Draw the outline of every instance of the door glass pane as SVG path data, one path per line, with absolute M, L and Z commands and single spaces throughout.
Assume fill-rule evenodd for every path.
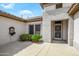
M 56 25 L 55 27 L 55 31 L 61 31 L 61 25 Z
M 56 24 L 55 27 L 55 38 L 61 38 L 61 24 Z
M 55 38 L 61 38 L 61 32 L 55 32 Z

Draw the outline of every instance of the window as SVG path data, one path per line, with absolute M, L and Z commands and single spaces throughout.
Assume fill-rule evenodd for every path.
M 61 8 L 62 8 L 62 3 L 58 3 L 57 5 L 56 3 L 56 9 Z
M 35 34 L 40 34 L 41 25 L 40 24 L 36 24 L 38 25 L 35 25 Z
M 29 25 L 29 34 L 40 34 L 41 25 L 39 24 L 35 24 L 37 25 Z
M 34 34 L 34 25 L 29 25 L 29 34 Z

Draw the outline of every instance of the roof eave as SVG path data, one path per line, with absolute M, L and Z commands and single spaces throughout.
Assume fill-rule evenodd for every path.
M 74 3 L 68 11 L 69 16 L 70 15 L 74 15 L 78 10 L 79 12 L 79 3 Z
M 2 11 L 0 11 L 0 16 L 6 17 L 12 19 L 23 22 L 26 22 L 26 20 L 22 18 L 12 15 Z

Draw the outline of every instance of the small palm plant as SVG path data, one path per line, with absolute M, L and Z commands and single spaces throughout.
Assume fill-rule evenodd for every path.
M 32 36 L 31 38 L 33 42 L 39 42 L 42 37 L 40 34 L 36 34 L 32 35 Z

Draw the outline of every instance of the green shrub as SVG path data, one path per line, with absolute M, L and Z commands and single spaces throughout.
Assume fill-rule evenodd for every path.
M 32 38 L 31 40 L 32 34 L 29 34 L 29 39 L 31 42 Z
M 39 42 L 42 37 L 42 36 L 38 34 L 34 34 L 33 36 L 32 34 L 32 38 L 31 36 L 32 41 L 37 42 Z
M 24 41 L 31 40 L 31 36 L 33 35 L 27 34 L 24 34 L 20 35 L 21 42 L 22 41 Z

